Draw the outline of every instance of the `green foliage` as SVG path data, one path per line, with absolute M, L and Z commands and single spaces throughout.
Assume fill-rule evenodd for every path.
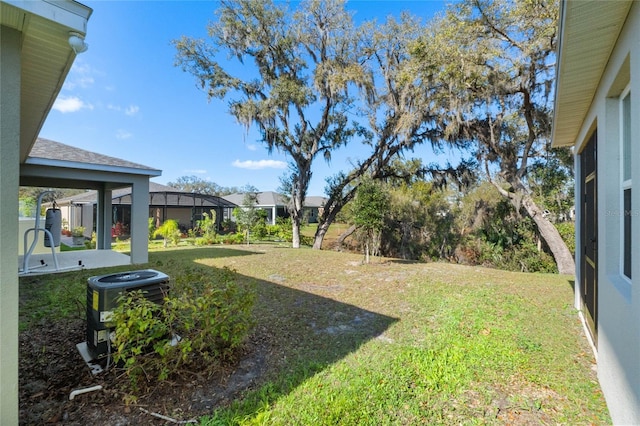
M 37 204 L 36 198 L 30 197 L 21 198 L 19 200 L 19 217 L 35 217 L 35 212 Z
M 197 221 L 197 230 L 204 239 L 212 241 L 215 240 L 217 233 L 216 218 L 216 214 L 215 210 L 211 209 L 210 213 L 202 212 L 203 219 Z
M 155 232 L 156 230 L 155 225 L 155 221 L 153 217 L 149 217 L 148 220 L 148 230 L 149 240 L 152 240 L 154 237 L 155 239 Z
M 191 193 L 203 194 L 221 196 L 239 192 L 238 188 L 234 187 L 223 187 L 213 182 L 194 176 L 184 176 L 177 178 L 175 182 L 168 182 L 166 185 Z
M 234 351 L 245 339 L 253 324 L 251 317 L 255 296 L 255 289 L 238 284 L 236 273 L 226 268 L 213 271 L 208 268 L 195 266 L 182 269 L 169 268 L 173 271 L 170 294 L 165 296 L 163 304 L 157 304 L 148 300 L 141 291 L 130 292 L 121 297 L 113 315 L 114 336 L 113 345 L 114 359 L 128 375 L 133 392 L 144 386 L 150 386 L 158 380 L 164 380 L 174 375 L 197 368 L 200 372 L 211 369 L 221 361 L 233 355 Z
M 575 255 L 575 222 L 571 221 L 567 221 L 565 222 L 560 222 L 555 224 L 555 225 L 566 244 L 571 253 Z
M 177 245 L 180 241 L 181 235 L 178 222 L 172 219 L 167 219 L 161 226 L 154 231 L 154 237 L 158 236 L 162 236 L 164 240 L 163 244 L 166 248 L 170 240 L 173 245 Z
M 380 183 L 367 179 L 359 184 L 352 206 L 352 222 L 357 227 L 357 231 L 363 244 L 367 263 L 369 260 L 369 254 L 377 255 L 379 251 L 381 238 L 381 233 L 385 224 L 385 216 L 389 203 L 389 195 Z
M 231 233 L 235 233 L 237 230 L 237 223 L 230 219 L 225 219 L 225 220 L 221 222 L 220 228 L 220 232 L 226 234 Z
M 384 254 L 390 256 L 396 256 L 406 259 L 449 259 L 453 254 L 459 239 L 458 232 L 454 225 L 454 218 L 457 212 L 450 204 L 447 198 L 449 193 L 435 188 L 431 182 L 417 181 L 411 185 L 403 185 L 391 190 L 390 204 L 387 210 L 387 227 L 385 231 L 383 240 Z
M 251 239 L 251 233 L 256 226 L 261 222 L 264 224 L 267 214 L 264 210 L 256 207 L 258 200 L 258 193 L 257 188 L 248 185 L 245 189 L 242 205 L 234 209 L 232 214 L 236 219 L 239 229 L 245 233 L 245 239 L 247 244 L 249 244 Z M 264 227 L 257 227 L 259 232 L 264 233 Z
M 457 226 L 464 231 L 457 253 L 459 260 L 465 263 L 478 264 L 502 269 L 527 272 L 557 272 L 557 268 L 553 259 L 544 249 L 544 245 L 539 240 L 533 220 L 528 217 L 522 217 L 508 201 L 499 194 L 495 187 L 488 182 L 484 182 L 460 199 L 460 212 L 457 218 Z
M 97 239 L 96 232 L 92 232 L 91 237 L 92 238 L 88 241 L 85 241 L 84 244 L 87 249 L 95 249 L 97 245 Z
M 74 227 L 71 232 L 72 233 L 72 237 L 84 237 L 84 233 L 86 228 L 83 226 L 76 226 L 78 227 Z
M 343 1 L 324 2 L 320 1 L 300 2 L 295 9 L 281 2 L 267 1 L 230 1 L 221 3 L 215 20 L 208 27 L 208 39 L 183 36 L 173 42 L 177 50 L 177 63 L 194 76 L 209 97 L 225 101 L 229 106 L 229 113 L 245 127 L 256 126 L 262 137 L 262 141 L 269 152 L 275 149 L 287 155 L 291 169 L 287 179 L 291 184 L 293 226 L 299 229 L 303 213 L 303 204 L 311 178 L 313 162 L 318 158 L 329 161 L 333 151 L 348 143 L 356 133 L 359 126 L 350 119 L 349 112 L 353 99 L 352 90 L 357 87 L 366 88 L 372 79 L 362 63 L 370 53 L 356 30 Z M 239 68 L 229 62 L 219 62 L 219 58 L 226 56 L 238 60 Z M 299 246 L 299 241 L 293 241 L 293 247 Z

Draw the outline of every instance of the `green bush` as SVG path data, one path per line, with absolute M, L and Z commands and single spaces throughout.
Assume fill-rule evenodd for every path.
M 241 244 L 245 243 L 245 234 L 242 232 L 236 232 L 236 233 L 224 235 L 221 236 L 220 239 L 223 244 Z
M 555 225 L 566 244 L 571 253 L 575 255 L 575 223 L 571 221 L 566 222 L 555 223 Z
M 244 341 L 253 325 L 251 314 L 255 299 L 255 289 L 237 283 L 237 273 L 226 268 L 215 270 L 199 266 L 181 270 L 177 276 L 171 277 L 171 294 L 166 296 L 162 305 L 148 301 L 140 291 L 130 292 L 122 297 L 113 315 L 114 336 L 113 340 L 114 360 L 129 377 L 132 390 L 137 392 L 143 385 L 150 386 L 156 381 L 166 379 L 181 372 L 212 369 L 221 361 L 233 355 L 235 349 Z

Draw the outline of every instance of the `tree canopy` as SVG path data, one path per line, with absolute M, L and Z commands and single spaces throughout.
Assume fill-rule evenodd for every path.
M 444 141 L 456 145 L 465 140 L 483 169 L 485 176 L 513 205 L 533 219 L 541 236 L 552 252 L 561 273 L 574 273 L 574 261 L 556 228 L 545 217 L 533 198 L 529 178 L 532 166 L 550 163 L 561 158 L 550 148 L 551 118 L 552 111 L 558 4 L 554 1 L 515 2 L 504 0 L 466 0 L 449 6 L 447 13 L 428 27 L 422 40 L 415 46 L 414 53 L 421 65 L 418 69 L 424 78 L 437 79 L 441 89 L 437 92 L 438 114 L 442 119 Z
M 192 175 L 193 176 L 182 176 L 178 178 L 173 182 L 168 182 L 167 185 L 177 189 L 193 193 L 220 196 L 239 192 L 239 189 L 235 187 L 223 187 L 214 182 L 209 181 Z
M 343 0 L 312 0 L 301 3 L 297 11 L 290 10 L 285 3 L 262 0 L 222 1 L 217 12 L 218 19 L 208 26 L 209 41 L 184 36 L 174 42 L 177 52 L 177 61 L 184 70 L 194 75 L 209 97 L 228 100 L 230 114 L 247 127 L 254 125 L 259 129 L 263 142 L 270 152 L 275 149 L 286 153 L 291 163 L 291 213 L 293 225 L 293 247 L 299 247 L 300 239 L 299 229 L 303 216 L 303 204 L 312 174 L 311 167 L 314 160 L 319 157 L 329 161 L 333 149 L 347 143 L 357 129 L 348 121 L 347 111 L 353 102 L 348 88 L 367 84 L 367 76 L 360 64 L 364 53 L 355 34 L 351 16 L 345 10 Z M 255 75 L 247 78 L 245 72 L 233 72 L 227 62 L 218 60 L 219 50 L 253 71 Z

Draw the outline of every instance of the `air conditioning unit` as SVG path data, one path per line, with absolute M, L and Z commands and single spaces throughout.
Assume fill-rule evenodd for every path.
M 87 303 L 86 308 L 87 318 L 86 341 L 86 355 L 78 344 L 78 348 L 89 365 L 87 358 L 94 364 L 109 355 L 109 339 L 112 328 L 107 325 L 112 319 L 113 310 L 117 306 L 119 297 L 128 292 L 140 290 L 148 300 L 162 304 L 169 291 L 169 277 L 164 273 L 151 269 L 147 269 L 92 277 L 88 279 L 87 288 Z

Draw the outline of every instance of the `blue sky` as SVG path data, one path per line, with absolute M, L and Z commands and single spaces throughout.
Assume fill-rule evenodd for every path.
M 124 159 L 162 170 L 162 176 L 153 180 L 165 184 L 182 176 L 193 175 L 225 187 L 252 185 L 263 191 L 276 191 L 280 184 L 279 179 L 286 171 L 287 158 L 280 152 L 269 154 L 260 141 L 258 132 L 252 127 L 248 132 L 227 113 L 226 102 L 216 100 L 208 101 L 205 93 L 197 88 L 195 78 L 174 65 L 175 50 L 170 41 L 182 36 L 205 37 L 207 23 L 213 19 L 217 3 L 213 1 L 88 1 L 80 1 L 93 9 L 87 30 L 88 50 L 78 56 L 39 136 L 80 148 Z M 410 11 L 425 22 L 444 7 L 444 2 L 424 0 L 405 1 L 360 0 L 348 2 L 348 8 L 354 12 L 356 20 L 384 19 L 389 15 L 399 16 L 401 11 Z M 320 158 L 316 162 L 308 195 L 324 195 L 325 177 L 350 168 L 349 163 L 365 154 L 354 142 L 335 153 L 329 166 Z M 452 153 L 437 158 L 426 145 L 406 156 L 422 158 L 424 163 L 457 157 Z

